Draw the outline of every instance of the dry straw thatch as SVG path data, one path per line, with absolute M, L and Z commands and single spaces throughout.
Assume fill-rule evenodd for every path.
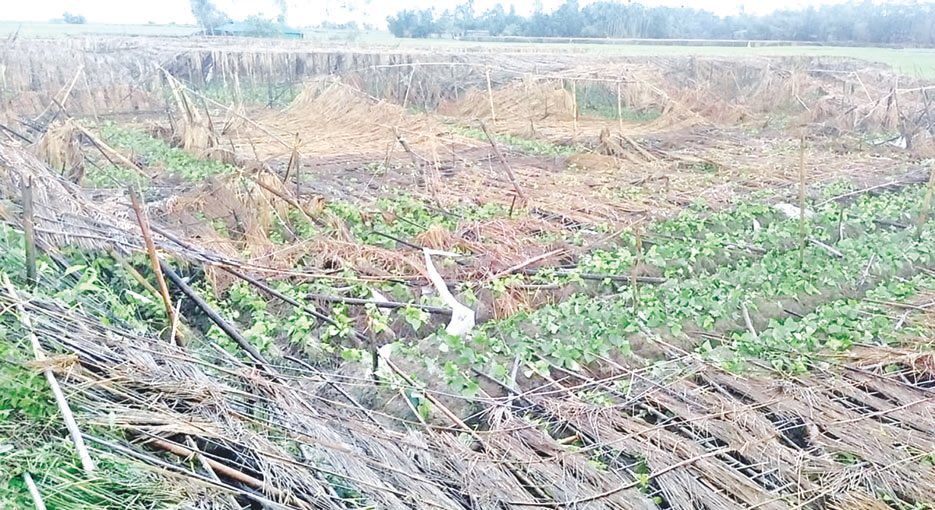
M 238 153 L 251 156 L 263 161 L 278 157 L 289 157 L 295 147 L 302 154 L 313 154 L 319 157 L 352 154 L 369 154 L 375 160 L 381 159 L 391 151 L 397 151 L 397 132 L 415 152 L 425 155 L 441 152 L 438 134 L 445 131 L 441 124 L 429 115 L 411 113 L 401 106 L 371 97 L 339 80 L 329 78 L 308 83 L 292 104 L 283 113 L 267 113 L 256 119 L 262 130 L 245 128 L 234 135 L 234 145 Z M 297 138 L 297 147 L 291 142 Z
M 656 497 L 671 509 L 686 510 L 697 508 L 743 509 L 850 508 L 858 501 L 871 506 L 883 493 L 923 502 L 935 490 L 935 470 L 922 459 L 935 451 L 931 355 L 870 349 L 858 352 L 842 371 L 790 379 L 774 374 L 738 378 L 685 355 L 671 360 L 683 375 L 665 382 L 618 366 L 606 381 L 572 373 L 567 380 L 502 395 L 485 395 L 473 402 L 483 410 L 478 431 L 465 430 L 461 421 L 434 412 L 428 429 L 361 406 L 349 395 L 360 394 L 373 382 L 341 375 L 282 368 L 282 373 L 272 377 L 231 359 L 187 353 L 168 343 L 101 324 L 93 315 L 30 299 L 22 303 L 42 344 L 53 352 L 73 353 L 78 360 L 59 372 L 81 421 L 120 428 L 138 441 L 123 445 L 93 442 L 102 450 L 135 457 L 165 474 L 165 462 L 153 457 L 152 450 L 178 452 L 168 466 L 179 466 L 193 450 L 213 461 L 222 478 L 214 482 L 201 472 L 175 468 L 175 475 L 187 480 L 191 499 L 209 498 L 217 508 L 227 508 L 227 493 L 245 500 L 274 501 L 286 508 L 343 508 L 347 497 L 381 508 L 657 508 Z M 582 402 L 574 390 L 590 389 L 617 404 L 609 407 Z M 611 389 L 620 377 L 630 382 L 629 396 Z M 0 302 L 6 310 L 14 298 L 2 289 Z M 344 387 L 345 398 L 333 393 L 331 383 Z M 438 390 L 408 388 L 428 396 Z M 550 424 L 547 431 L 530 421 Z

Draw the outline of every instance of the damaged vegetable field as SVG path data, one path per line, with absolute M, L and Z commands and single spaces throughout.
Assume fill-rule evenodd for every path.
M 298 42 L 105 38 L 0 42 L 0 461 L 0 508 L 371 509 L 385 508 L 866 509 L 935 509 L 935 210 L 935 131 L 930 84 L 873 63 L 835 58 L 614 57 L 569 53 L 322 48 Z

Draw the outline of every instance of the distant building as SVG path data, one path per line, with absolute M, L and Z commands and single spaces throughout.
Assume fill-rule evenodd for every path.
M 205 32 L 206 35 L 233 36 L 258 37 L 278 37 L 294 39 L 300 39 L 304 37 L 303 32 L 279 23 L 273 23 L 265 24 L 261 26 L 254 23 L 246 22 L 232 22 L 220 26 L 209 32 Z

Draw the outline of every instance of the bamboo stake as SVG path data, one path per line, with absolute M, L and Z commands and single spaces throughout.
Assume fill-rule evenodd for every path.
M 490 74 L 490 70 L 488 66 L 485 73 L 490 106 L 491 120 L 492 123 L 496 124 L 496 119 L 492 89 Z
M 622 135 L 624 131 L 622 112 L 621 83 L 618 81 L 616 85 L 617 103 L 618 124 Z
M 805 163 L 805 134 L 803 129 L 800 146 L 799 169 L 799 192 L 800 226 L 800 267 L 804 267 L 804 256 L 807 243 L 806 209 L 806 186 Z
M 89 476 L 93 476 L 95 468 L 94 462 L 91 458 L 85 446 L 81 432 L 76 423 L 66 398 L 51 368 L 47 367 L 42 369 L 55 397 L 57 405 L 62 415 L 67 429 L 71 437 L 85 473 Z M 9 279 L 4 278 L 4 282 L 8 292 L 13 299 L 21 321 L 28 331 L 27 335 L 31 344 L 35 358 L 41 364 L 46 358 L 38 339 L 34 331 L 32 323 L 13 286 Z
M 935 165 L 933 165 L 931 171 L 926 194 L 923 203 L 922 209 L 915 233 L 915 238 L 918 240 L 921 236 L 923 227 L 927 219 L 928 212 L 931 206 L 933 194 L 933 189 L 935 189 Z
M 573 120 L 573 132 L 576 137 L 578 133 L 578 121 L 579 113 L 578 109 L 577 88 L 577 80 L 572 80 L 572 95 L 574 119 Z
M 24 471 L 22 475 L 25 482 L 33 500 L 36 510 L 46 510 L 46 506 L 30 473 Z
M 132 206 L 136 214 L 157 281 L 159 290 L 165 306 L 170 326 L 176 323 L 176 313 L 173 307 L 167 286 L 153 240 L 147 217 L 139 202 L 136 192 L 132 187 L 129 192 L 131 198 Z M 184 347 L 181 337 L 175 335 L 175 331 L 171 331 L 172 337 L 180 347 Z
M 35 287 L 38 281 L 37 276 L 37 257 L 34 221 L 33 192 L 33 184 L 31 175 L 27 180 L 22 189 L 23 211 L 23 226 L 25 234 L 26 278 L 27 284 L 30 288 Z
M 639 287 L 636 273 L 639 269 L 641 265 L 642 253 L 643 249 L 642 242 L 642 235 L 638 225 L 635 229 L 636 243 L 636 258 L 634 266 L 631 272 L 631 283 L 633 299 L 633 305 L 634 311 L 638 311 L 640 299 L 639 292 Z
M 111 157 L 119 161 L 128 168 L 133 170 L 150 180 L 153 177 L 147 174 L 134 163 L 118 151 L 101 140 L 92 133 L 78 123 L 71 124 L 90 140 L 93 145 L 113 164 Z
M 406 90 L 403 103 L 403 109 L 406 109 L 408 106 L 408 99 L 409 101 L 411 87 L 414 75 L 417 68 L 414 66 L 409 76 Z
M 192 472 L 189 468 L 176 465 L 155 456 L 147 454 L 125 446 L 88 435 L 87 439 L 128 456 L 147 463 L 150 468 L 160 471 L 164 474 L 178 477 L 189 482 L 196 482 L 205 487 L 216 489 L 248 498 L 270 508 L 291 510 L 292 507 L 287 507 L 264 497 L 253 491 L 243 489 L 224 482 L 217 482 L 206 476 L 196 472 Z

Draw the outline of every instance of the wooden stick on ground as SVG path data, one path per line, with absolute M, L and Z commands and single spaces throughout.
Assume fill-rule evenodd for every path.
M 126 167 L 133 170 L 149 180 L 153 177 L 141 169 L 127 157 L 112 147 L 101 140 L 84 127 L 77 123 L 71 124 L 86 137 L 114 166 L 117 166 L 113 159 L 120 161 Z
M 528 259 L 520 263 L 493 275 L 488 278 L 488 280 L 493 280 L 502 276 L 508 275 L 521 270 L 535 263 L 553 256 L 561 254 L 565 251 L 564 247 L 559 249 L 553 250 Z
M 212 459 L 201 456 L 211 468 L 215 472 L 237 481 L 263 493 L 268 494 L 273 497 L 288 500 L 293 500 L 294 496 L 289 495 L 265 482 Z M 148 443 L 183 458 L 189 458 L 200 453 L 181 445 L 158 439 L 153 439 Z
M 91 458 L 85 446 L 81 432 L 76 423 L 66 398 L 51 368 L 46 366 L 43 371 L 55 397 L 59 409 L 62 414 L 66 427 L 71 437 L 85 473 L 89 476 L 93 476 L 95 468 L 94 462 Z M 10 295 L 14 302 L 21 321 L 28 331 L 27 335 L 32 346 L 34 355 L 37 361 L 42 363 L 46 358 L 35 332 L 31 321 L 11 282 L 7 278 L 4 283 Z
M 37 284 L 37 257 L 35 231 L 34 225 L 33 196 L 33 184 L 31 175 L 27 180 L 22 189 L 23 213 L 23 225 L 25 236 L 26 276 L 27 285 L 34 288 Z
M 741 308 L 744 321 L 747 328 L 749 332 L 750 332 L 754 339 L 759 339 L 758 335 L 753 323 L 747 307 L 745 303 L 741 301 Z
M 129 191 L 133 208 L 136 214 L 157 281 L 159 290 L 165 305 L 170 326 L 176 324 L 176 315 L 156 251 L 148 221 L 145 212 L 142 208 L 135 190 L 131 188 Z M 175 331 L 171 331 L 173 340 L 181 347 L 184 347 L 181 337 L 175 335 Z

